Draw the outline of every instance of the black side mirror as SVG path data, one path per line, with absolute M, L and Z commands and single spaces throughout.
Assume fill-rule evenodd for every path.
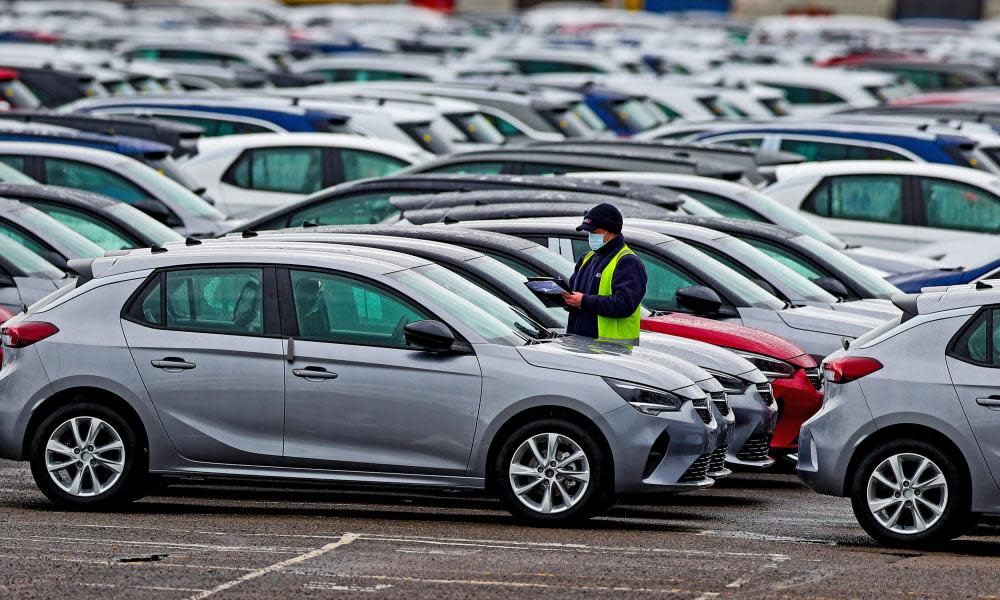
M 676 290 L 676 298 L 678 305 L 699 314 L 718 314 L 722 306 L 722 300 L 716 291 L 706 286 L 695 285 Z
M 164 224 L 171 227 L 176 227 L 183 224 L 169 209 L 157 200 L 149 199 L 142 199 L 133 203 L 132 206 Z
M 817 286 L 831 294 L 842 300 L 847 298 L 850 296 L 850 292 L 840 280 L 830 277 L 824 277 L 813 281 Z
M 404 335 L 408 344 L 414 347 L 428 352 L 441 353 L 450 351 L 455 342 L 455 338 L 450 328 L 442 322 L 434 320 L 422 320 L 406 324 L 404 328 Z

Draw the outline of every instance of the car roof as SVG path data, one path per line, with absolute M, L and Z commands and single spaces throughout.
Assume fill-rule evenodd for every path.
M 399 248 L 404 252 L 411 250 L 420 254 L 453 260 L 462 262 L 485 256 L 484 254 L 464 247 L 433 240 L 417 239 L 398 236 L 343 232 L 316 231 L 317 228 L 301 228 L 297 229 L 287 229 L 264 233 L 253 239 L 264 240 L 289 237 L 305 241 L 305 237 L 320 243 L 327 238 L 335 243 L 356 243 L 361 245 L 375 243 L 382 244 Z
M 740 219 L 686 215 L 679 214 L 668 217 L 669 221 L 700 226 L 733 235 L 745 234 L 772 239 L 790 239 L 805 235 L 798 231 L 786 227 L 768 223 Z
M 366 236 L 323 234 L 313 235 L 314 241 L 304 239 L 310 233 L 288 233 L 290 234 L 275 235 L 247 238 L 229 236 L 201 242 L 211 248 L 229 245 L 245 248 L 263 247 L 285 250 L 305 250 L 319 252 L 335 252 L 375 258 L 407 268 L 413 268 L 433 264 L 433 261 L 400 251 L 376 248 L 369 246 L 325 242 L 320 239 L 326 235 L 343 239 L 370 237 Z M 176 242 L 165 245 L 170 250 L 188 248 L 198 248 L 199 245 L 190 246 L 183 242 Z
M 88 162 L 119 162 L 131 159 L 123 155 L 104 150 L 71 144 L 38 142 L 0 141 L 0 151 L 12 154 L 51 156 L 66 158 L 71 158 Z
M 987 280 L 969 284 L 925 288 L 922 293 L 901 295 L 893 298 L 893 303 L 905 312 L 904 321 L 918 314 L 931 314 L 948 310 L 958 309 L 996 304 L 1000 304 L 1000 280 Z
M 564 218 L 529 218 L 507 219 L 486 219 L 464 222 L 461 226 L 470 228 L 489 227 L 497 225 L 501 225 L 506 228 L 528 232 L 532 231 L 576 235 L 584 235 L 576 229 L 580 223 L 576 220 L 569 219 Z M 665 243 L 675 241 L 671 236 L 627 225 L 623 229 L 623 233 L 627 240 L 638 242 L 650 246 L 655 246 Z
M 560 190 L 502 189 L 496 190 L 462 191 L 426 194 L 414 194 L 390 198 L 390 203 L 404 212 L 425 209 L 440 209 L 464 206 L 476 206 L 487 207 L 499 204 L 530 204 L 535 203 L 542 209 L 548 204 L 587 203 L 595 205 L 605 202 L 615 205 L 622 209 L 629 209 L 636 214 L 645 214 L 653 218 L 662 218 L 671 214 L 668 210 L 645 202 L 618 197 L 610 198 L 598 193 L 569 192 Z
M 206 138 L 199 141 L 199 154 L 190 160 L 197 160 L 202 156 L 217 152 L 223 152 L 235 149 L 271 147 L 284 147 L 300 145 L 359 149 L 411 155 L 424 152 L 415 146 L 403 143 L 351 134 L 308 132 L 284 132 L 280 133 L 260 133 L 238 134 Z
M 965 167 L 933 163 L 924 163 L 904 161 L 872 160 L 868 161 L 831 161 L 815 162 L 793 165 L 782 165 L 774 168 L 778 182 L 796 177 L 820 177 L 838 175 L 894 174 L 945 178 L 978 183 L 982 185 L 1000 185 L 1000 179 L 995 174 Z
M 468 244 L 496 250 L 521 251 L 539 245 L 535 243 L 518 237 L 493 232 L 465 229 L 458 227 L 423 227 L 404 225 L 336 225 L 301 228 L 290 228 L 281 231 L 329 232 L 338 233 L 365 233 L 430 240 L 463 245 Z

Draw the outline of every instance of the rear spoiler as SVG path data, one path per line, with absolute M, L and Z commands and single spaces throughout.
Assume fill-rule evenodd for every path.
M 81 286 L 94 278 L 93 265 L 94 259 L 90 258 L 81 258 L 77 259 L 71 259 L 67 261 L 67 267 L 72 271 L 77 274 L 77 287 Z
M 891 297 L 891 302 L 903 312 L 901 323 L 904 323 L 919 314 L 917 302 L 920 294 L 896 294 Z

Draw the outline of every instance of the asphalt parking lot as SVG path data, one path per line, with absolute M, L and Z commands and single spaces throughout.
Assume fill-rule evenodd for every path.
M 791 474 L 739 474 L 707 492 L 620 504 L 607 516 L 575 529 L 541 529 L 516 526 L 495 500 L 447 493 L 249 489 L 179 485 L 169 487 L 120 513 L 75 513 L 55 509 L 36 489 L 25 464 L 2 461 L 0 469 L 0 598 L 188 598 L 473 597 L 488 593 L 513 598 L 629 595 L 688 598 L 919 598 L 940 597 L 997 598 L 996 557 L 1000 552 L 1000 530 L 994 522 L 934 552 L 900 551 L 875 547 L 857 525 L 847 500 L 814 495 Z

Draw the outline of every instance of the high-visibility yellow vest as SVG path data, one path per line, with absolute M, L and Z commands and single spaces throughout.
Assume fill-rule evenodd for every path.
M 615 318 L 598 315 L 598 340 L 630 345 L 638 345 L 639 341 L 641 314 L 638 306 L 632 315 L 622 318 Z M 621 250 L 614 256 L 602 272 L 599 287 L 598 296 L 612 296 L 612 283 L 616 267 L 621 257 L 635 254 L 627 246 L 623 246 Z M 586 264 L 595 253 L 591 251 L 586 255 L 581 263 L 581 267 Z

